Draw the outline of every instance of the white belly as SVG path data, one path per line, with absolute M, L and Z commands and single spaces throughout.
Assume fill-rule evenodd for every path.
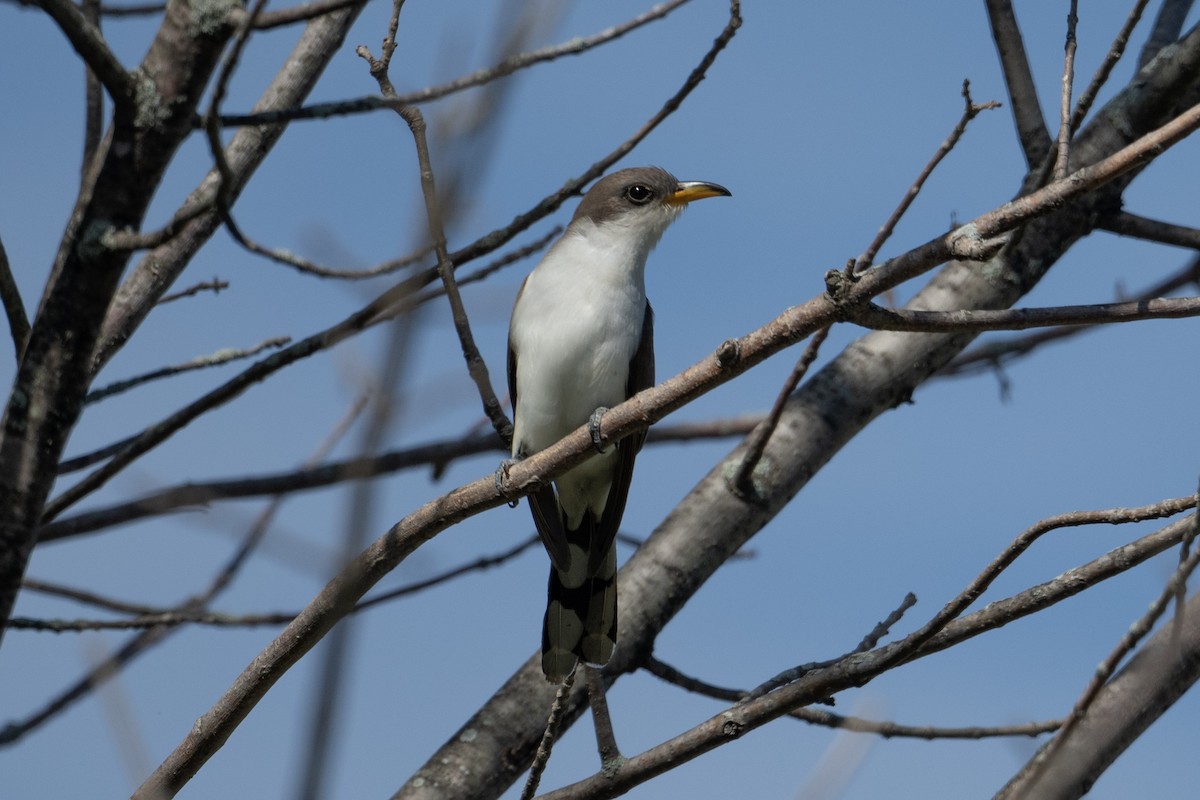
M 513 314 L 510 336 L 517 358 L 514 456 L 536 454 L 587 422 L 598 406 L 612 407 L 627 399 L 629 366 L 640 340 L 646 305 L 640 264 L 634 275 L 616 273 L 582 243 L 564 240 L 529 277 Z M 585 509 L 599 516 L 607 499 L 614 451 L 599 455 L 561 476 L 556 483 L 569 526 L 575 528 Z

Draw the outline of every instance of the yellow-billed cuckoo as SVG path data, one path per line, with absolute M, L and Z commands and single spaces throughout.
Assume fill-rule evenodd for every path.
M 589 421 L 595 443 L 600 450 L 599 424 L 604 411 L 654 384 L 652 312 L 645 294 L 645 261 L 667 227 L 690 201 L 731 193 L 712 182 L 679 181 L 660 167 L 624 169 L 602 178 L 585 194 L 565 232 L 521 285 L 511 317 L 508 356 L 508 383 L 514 414 L 513 459 L 537 453 Z M 536 526 L 552 562 L 543 630 L 542 667 L 547 679 L 558 683 L 574 669 L 578 659 L 595 664 L 607 664 L 616 642 L 616 536 L 626 504 L 635 456 L 644 442 L 645 434 L 629 436 L 561 476 L 528 499 Z

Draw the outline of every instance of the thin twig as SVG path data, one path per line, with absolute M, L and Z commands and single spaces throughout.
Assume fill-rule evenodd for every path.
M 503 446 L 489 431 L 393 451 L 365 458 L 354 458 L 302 469 L 251 477 L 237 477 L 205 482 L 192 482 L 163 489 L 134 500 L 92 510 L 44 525 L 39 532 L 39 541 L 47 542 L 79 535 L 119 524 L 184 508 L 204 506 L 221 500 L 298 492 L 429 465 L 440 471 L 457 459 L 492 452 L 504 453 Z M 762 415 L 747 416 L 698 422 L 658 425 L 649 432 L 647 444 L 695 441 L 745 435 L 763 421 Z M 102 461 L 129 446 L 137 437 L 132 437 L 63 463 L 63 473 Z
M 130 230 L 108 230 L 101 236 L 101 244 L 113 250 L 133 251 L 157 248 L 169 242 L 181 233 L 191 221 L 211 211 L 215 205 L 215 195 L 194 201 L 189 201 L 184 207 L 180 208 L 164 226 L 154 231 L 140 233 Z
M 215 278 L 210 281 L 204 281 L 182 290 L 174 293 L 164 295 L 157 301 L 157 305 L 163 305 L 170 302 L 192 296 L 204 291 L 211 291 L 215 294 L 219 294 L 222 291 L 229 288 L 230 282 Z
M 262 125 L 295 120 L 319 119 L 350 114 L 371 112 L 401 105 L 421 104 L 488 83 L 534 65 L 551 61 L 564 56 L 580 54 L 616 39 L 636 29 L 665 16 L 688 0 L 672 0 L 659 4 L 631 19 L 587 37 L 576 37 L 566 42 L 509 58 L 492 67 L 486 68 L 446 83 L 391 98 L 372 96 L 274 111 L 235 115 L 224 115 L 219 119 L 222 126 Z
M 22 590 L 35 592 L 70 599 L 80 603 L 120 613 L 143 615 L 160 613 L 163 609 L 146 605 L 125 602 L 76 588 L 30 578 L 25 578 L 22 582 Z
M 1200 251 L 1200 228 L 1174 224 L 1148 218 L 1125 211 L 1119 211 L 1101 217 L 1098 221 L 1098 227 L 1116 234 Z
M 10 744 L 48 720 L 90 692 L 102 679 L 118 672 L 135 658 L 144 653 L 179 628 L 160 624 L 139 633 L 41 709 L 20 723 L 10 723 L 0 730 L 0 745 Z M 227 588 L 262 539 L 282 504 L 284 498 L 276 497 L 262 510 L 248 529 L 238 548 L 215 575 L 204 590 L 179 604 L 174 611 L 184 615 L 203 612 L 218 594 Z M 361 412 L 365 401 L 360 397 L 340 420 L 310 458 L 313 462 L 324 458 Z
M 1200 564 L 1200 551 L 1196 551 L 1181 561 L 1164 588 L 1148 610 L 1128 629 L 1119 642 L 1096 669 L 1092 678 L 1053 739 L 1047 744 L 1031 767 L 1031 773 L 1027 785 L 1035 785 L 1039 774 L 1048 768 L 1057 750 L 1080 722 L 1105 685 L 1115 673 L 1120 663 L 1149 632 L 1180 591 L 1185 589 L 1187 580 Z
M 14 617 L 11 627 L 17 629 L 59 633 L 99 630 L 121 630 L 193 624 L 216 627 L 254 627 L 287 625 L 300 613 L 293 611 L 247 614 L 236 614 L 197 609 L 160 608 L 125 603 L 68 587 L 27 580 L 23 588 L 60 595 L 123 613 L 136 613 L 135 617 L 118 620 L 82 619 L 69 620 Z M 509 549 L 491 556 L 486 556 L 426 578 L 386 591 L 358 602 L 350 613 L 355 614 L 400 598 L 412 595 L 471 573 L 484 571 L 512 560 L 540 542 L 535 534 Z
M 794 368 L 777 395 L 774 405 L 761 425 L 756 428 L 747 441 L 745 453 L 737 472 L 730 480 L 730 488 L 744 498 L 754 498 L 759 495 L 753 484 L 753 473 L 761 459 L 772 434 L 778 425 L 789 398 L 818 356 L 820 348 L 830 332 L 832 326 L 826 326 L 815 332 Z
M 1177 40 L 1193 4 L 1193 0 L 1165 0 L 1160 6 L 1150 33 L 1139 55 L 1137 66 L 1139 70 L 1151 61 L 1163 48 Z
M 977 740 L 987 738 L 1024 736 L 1034 737 L 1056 730 L 1061 723 L 1059 719 L 1015 725 L 952 727 L 906 725 L 893 722 L 883 722 L 836 714 L 825 709 L 796 708 L 787 715 L 800 721 L 826 727 L 879 735 L 885 738 L 917 738 L 926 740 L 949 739 Z M 676 668 L 652 656 L 640 666 L 663 681 L 690 692 L 733 703 L 741 702 L 747 695 L 746 691 L 716 686 L 683 673 Z
M 1177 643 L 1183 632 L 1184 618 L 1186 604 L 1186 581 L 1181 581 L 1178 586 L 1175 598 L 1175 613 L 1173 634 Z M 1179 552 L 1179 563 L 1180 569 L 1190 556 L 1191 548 L 1196 539 L 1200 534 L 1200 514 L 1198 514 L 1196 522 L 1185 536 L 1180 545 Z M 1200 510 L 1200 484 L 1198 484 L 1195 496 L 1196 509 Z
M 229 82 L 239 63 L 242 53 L 248 42 L 254 21 L 266 6 L 266 0 L 255 0 L 253 7 L 237 26 L 232 44 L 224 59 L 213 90 L 208 111 L 203 116 L 203 127 L 219 181 L 212 195 L 216 212 L 236 240 L 245 246 L 242 235 L 232 217 L 232 206 L 237 180 L 226 157 L 225 146 L 221 140 L 218 116 L 220 107 L 225 98 Z
M 551 243 L 563 230 L 562 225 L 554 225 L 550 231 L 530 244 L 521 247 L 494 260 L 485 266 L 471 272 L 461 278 L 456 278 L 456 285 L 460 287 L 481 281 L 502 269 L 539 252 Z M 445 295 L 447 289 L 444 285 L 429 288 L 415 295 L 414 302 L 423 303 Z
M 68 0 L 37 0 L 38 6 L 50 16 L 66 36 L 79 55 L 105 87 L 117 109 L 129 109 L 135 102 L 137 80 L 132 73 L 125 69 L 111 49 L 98 28 L 87 20 L 78 6 Z
M 1127 16 L 1122 27 L 1107 51 L 1106 56 L 1087 87 L 1076 102 L 1075 108 L 1070 120 L 1070 129 L 1072 134 L 1077 132 L 1084 119 L 1094 103 L 1100 91 L 1110 76 L 1112 71 L 1124 53 L 1131 33 L 1141 18 L 1149 0 L 1138 0 Z
M 1042 162 L 1052 145 L 1049 133 L 1046 127 L 1021 32 L 1010 0 L 986 0 L 986 9 L 992 33 L 998 52 L 1018 136 L 1027 164 L 1031 167 Z
M 951 361 L 933 377 L 950 377 L 977 373 L 984 369 L 1000 369 L 1002 365 L 1032 352 L 1043 344 L 1068 338 L 1092 330 L 1095 326 L 1080 325 L 1049 328 L 1022 336 L 984 343 L 965 352 Z M 1185 286 L 1193 285 L 1200 290 L 1200 254 L 1181 270 L 1130 298 L 1135 301 L 1145 301 L 1165 296 Z
M 441 210 L 437 195 L 433 170 L 425 132 L 426 127 L 423 115 L 415 106 L 400 107 L 398 112 L 408 125 L 414 139 L 420 169 L 421 183 L 429 231 L 438 260 L 437 268 L 451 308 L 453 321 L 469 374 L 476 386 L 485 414 L 506 446 L 512 443 L 513 427 L 492 387 L 487 366 L 476 345 L 466 310 L 454 278 L 454 265 L 449 256 Z M 381 80 L 381 90 L 388 91 Z
M 85 116 L 83 150 L 81 162 L 81 178 L 86 181 L 94 155 L 99 147 L 103 133 L 103 87 L 92 69 L 85 60 Z M 84 19 L 99 31 L 101 26 L 100 0 L 81 0 L 80 6 Z
M 252 357 L 266 350 L 283 347 L 291 341 L 289 336 L 270 338 L 252 347 L 244 349 L 224 348 L 208 355 L 198 357 L 182 363 L 162 368 L 131 378 L 115 382 L 89 392 L 84 400 L 85 404 L 94 403 L 152 381 L 193 371 L 217 366 Z
M 969 80 L 963 80 L 961 93 L 965 106 L 961 117 L 949 135 L 941 144 L 909 188 L 900 202 L 879 230 L 875 237 L 855 263 L 854 271 L 862 271 L 871 265 L 879 251 L 893 233 L 895 228 L 916 198 L 924 184 L 941 161 L 948 155 L 965 133 L 967 127 L 971 121 L 983 111 L 1000 107 L 1000 102 L 992 101 L 976 105 L 971 98 Z
M 877 646 L 879 640 L 888 633 L 917 602 L 916 596 L 910 592 L 905 595 L 902 601 L 885 619 L 878 623 L 860 642 L 855 648 L 840 656 L 818 662 L 810 662 L 790 668 L 774 676 L 745 694 L 738 702 L 748 702 L 765 695 L 781 687 L 794 682 L 814 671 L 827 668 L 844 661 L 851 656 L 869 651 Z
M 1065 178 L 1068 173 L 1069 149 L 1073 130 L 1071 112 L 1071 101 L 1074 77 L 1074 65 L 1077 42 L 1076 35 L 1078 0 L 1071 0 L 1069 13 L 1067 19 L 1067 29 L 1065 45 L 1065 53 L 1060 105 L 1060 129 L 1057 142 L 1057 151 L 1053 175 L 1057 181 Z
M 1200 297 L 1158 298 L 1126 302 L 1040 308 L 989 310 L 928 311 L 905 309 L 889 309 L 870 304 L 846 312 L 845 319 L 870 329 L 916 332 L 973 332 L 999 330 L 1023 330 L 1031 328 L 1064 325 L 1089 325 L 1112 324 L 1154 319 L 1173 319 L 1200 316 Z
M 252 27 L 256 30 L 270 30 L 275 28 L 306 21 L 353 6 L 365 3 L 367 0 L 323 0 L 318 2 L 307 2 L 288 8 L 262 12 L 252 21 Z M 247 13 L 239 5 L 231 11 L 231 22 L 236 24 L 241 22 L 241 15 Z
M 520 796 L 521 800 L 532 800 L 537 791 L 540 780 L 552 752 L 570 695 L 576 671 L 572 671 L 563 680 L 556 693 L 541 740 L 530 768 L 529 776 Z
M 4 307 L 17 360 L 21 360 L 30 332 L 30 323 L 2 241 L 0 239 L 0 300 Z
M 600 757 L 602 770 L 608 770 L 617 767 L 622 759 L 615 737 L 615 733 L 607 702 L 605 682 L 600 670 L 586 664 L 580 664 L 578 668 L 584 670 L 593 720 L 598 752 Z
M 626 760 L 617 773 L 600 773 L 547 794 L 544 800 L 564 800 L 575 797 L 614 797 L 627 791 L 661 772 L 665 764 L 676 766 L 731 741 L 793 710 L 839 690 L 863 685 L 895 665 L 936 652 L 1058 602 L 1083 590 L 1093 583 L 1119 573 L 1155 555 L 1179 540 L 1181 524 L 1194 525 L 1192 517 L 1109 553 L 1099 559 L 1011 597 L 993 602 L 977 613 L 949 623 L 933 638 L 923 639 L 929 625 L 901 640 L 868 653 L 858 654 L 769 695 L 732 706 L 691 729 Z M 1080 512 L 1084 514 L 1102 514 L 1135 510 L 1115 509 L 1108 512 Z M 940 613 L 929 624 L 937 623 Z M 1119 521 L 1112 517 L 1100 521 Z

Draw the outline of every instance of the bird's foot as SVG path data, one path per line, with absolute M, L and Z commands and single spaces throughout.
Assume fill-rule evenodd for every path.
M 515 464 L 519 463 L 520 459 L 504 459 L 495 472 L 494 477 L 495 485 L 497 492 L 508 500 L 508 506 L 514 509 L 519 503 L 519 498 L 509 498 L 506 486 L 509 475 L 509 471 Z
M 597 452 L 602 454 L 606 452 L 602 442 L 601 423 L 603 416 L 609 409 L 606 407 L 601 406 L 594 411 L 589 419 L 589 430 L 592 442 Z

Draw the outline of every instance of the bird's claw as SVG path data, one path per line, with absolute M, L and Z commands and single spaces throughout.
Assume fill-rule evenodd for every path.
M 601 406 L 594 411 L 589 419 L 589 430 L 592 442 L 596 450 L 601 454 L 605 453 L 602 439 L 601 426 L 601 421 L 604 415 L 609 409 L 606 407 Z
M 515 508 L 519 503 L 519 498 L 508 498 L 506 485 L 511 467 L 518 463 L 518 459 L 504 459 L 494 473 L 495 488 L 500 495 L 508 500 L 508 507 Z

